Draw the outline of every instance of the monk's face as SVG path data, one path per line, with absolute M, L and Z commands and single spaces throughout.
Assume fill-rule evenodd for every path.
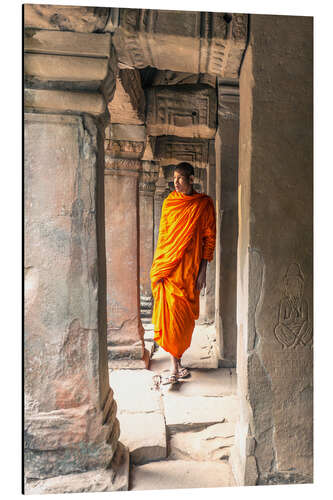
M 174 174 L 174 184 L 176 192 L 187 194 L 191 194 L 192 192 L 193 179 L 191 178 L 194 176 L 190 176 L 190 180 L 185 176 L 179 172 L 175 171 Z

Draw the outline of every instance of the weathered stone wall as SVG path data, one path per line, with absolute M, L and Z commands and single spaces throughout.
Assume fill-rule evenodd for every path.
M 238 159 L 239 137 L 239 93 L 238 86 L 233 82 L 219 81 L 218 90 L 219 103 L 218 108 L 218 127 L 215 144 L 218 172 L 216 186 L 216 193 L 218 210 L 217 215 L 217 223 L 218 227 L 217 236 L 217 284 L 216 319 L 219 350 L 224 366 L 236 366 L 236 350 L 237 338 L 236 313 L 237 264 L 238 205 Z
M 233 457 L 233 466 L 239 484 L 266 484 L 312 482 L 312 213 L 312 41 L 313 37 L 312 18 L 252 15 L 251 20 L 250 40 L 241 71 L 240 84 L 240 120 L 239 217 L 237 314 L 238 336 L 237 370 L 242 409 L 236 432 L 236 448 Z

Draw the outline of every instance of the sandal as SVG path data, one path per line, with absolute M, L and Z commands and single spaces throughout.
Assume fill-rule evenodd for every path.
M 190 376 L 190 373 L 188 369 L 184 367 L 183 366 L 179 372 L 178 371 L 177 377 L 178 379 L 182 379 L 186 378 Z
M 171 385 L 176 384 L 178 380 L 177 375 L 173 374 L 170 374 L 162 383 L 162 385 L 166 385 L 171 384 Z

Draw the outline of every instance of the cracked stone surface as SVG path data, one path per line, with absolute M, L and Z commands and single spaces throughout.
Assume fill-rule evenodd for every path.
M 172 435 L 170 441 L 170 452 L 169 457 L 175 459 L 187 459 L 207 461 L 229 459 L 230 450 L 234 443 L 235 423 L 222 423 L 214 425 L 208 427 L 202 431 L 196 432 L 185 432 Z
M 210 397 L 194 396 L 182 397 L 181 390 L 176 392 L 174 391 L 166 393 L 163 398 L 165 413 L 166 424 L 170 431 L 180 431 L 205 427 L 208 425 L 225 422 L 235 422 L 239 411 L 239 402 L 237 396 L 215 397 Z
M 141 466 L 133 467 L 131 477 L 131 490 L 147 490 L 168 489 L 191 488 L 206 488 L 234 486 L 234 482 L 231 469 L 228 463 L 214 461 L 198 462 L 190 460 L 167 460 L 165 461 L 155 462 L 147 464 Z

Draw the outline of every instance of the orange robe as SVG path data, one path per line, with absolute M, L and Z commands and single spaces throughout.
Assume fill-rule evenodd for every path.
M 195 323 L 199 316 L 199 297 L 200 293 L 196 288 L 196 281 L 202 259 L 212 261 L 214 252 L 216 235 L 215 212 L 212 200 L 209 196 L 195 192 L 191 195 L 187 195 L 173 191 L 163 202 L 158 241 L 150 274 L 154 304 L 152 321 L 154 325 L 154 340 L 165 350 L 180 359 L 185 350 L 190 346 Z

